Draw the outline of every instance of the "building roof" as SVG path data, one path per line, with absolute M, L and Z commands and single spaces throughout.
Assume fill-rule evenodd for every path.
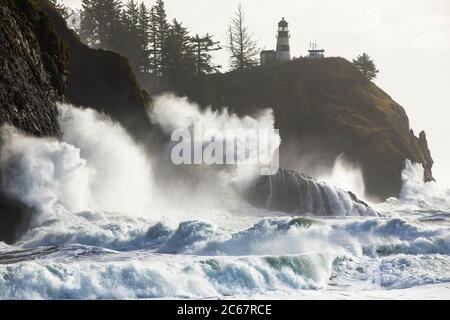
M 278 24 L 279 27 L 288 27 L 288 23 L 287 22 L 284 18 L 284 16 L 282 19 Z

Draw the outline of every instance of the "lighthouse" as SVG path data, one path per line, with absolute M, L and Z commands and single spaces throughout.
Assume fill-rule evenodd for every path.
M 260 54 L 260 64 L 263 65 L 271 63 L 275 61 L 285 62 L 291 60 L 289 40 L 290 36 L 288 28 L 288 23 L 283 17 L 282 20 L 278 23 L 277 42 L 276 50 L 263 50 Z
M 284 17 L 281 20 L 278 24 L 277 42 L 276 51 L 276 61 L 288 61 L 291 59 L 290 52 L 289 37 L 290 37 L 288 28 L 288 24 Z

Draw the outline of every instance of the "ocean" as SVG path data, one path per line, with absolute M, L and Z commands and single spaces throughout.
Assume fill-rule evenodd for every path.
M 157 158 L 147 154 L 120 126 L 90 110 L 60 105 L 61 139 L 29 137 L 11 128 L 2 128 L 3 145 L 0 162 L 10 195 L 34 209 L 28 229 L 12 244 L 0 243 L 0 299 L 157 299 L 162 298 L 193 299 L 446 299 L 450 293 L 450 192 L 435 182 L 423 183 L 423 168 L 408 161 L 402 174 L 403 186 L 400 196 L 381 203 L 369 203 L 371 214 L 363 216 L 341 210 L 325 215 L 300 215 L 253 207 L 238 196 L 235 189 L 236 173 L 225 172 L 202 174 L 194 186 L 161 176 Z

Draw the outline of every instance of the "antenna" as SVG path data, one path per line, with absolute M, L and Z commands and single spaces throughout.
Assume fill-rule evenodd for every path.
M 314 41 L 309 43 L 311 50 L 316 50 L 317 48 L 317 43 Z

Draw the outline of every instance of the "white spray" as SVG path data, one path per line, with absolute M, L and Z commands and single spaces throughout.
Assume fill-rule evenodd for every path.
M 366 199 L 365 192 L 365 187 L 361 167 L 356 164 L 352 163 L 345 159 L 345 154 L 340 154 L 336 159 L 334 163 L 333 167 L 330 173 L 318 177 L 318 179 L 323 181 L 330 185 L 344 190 L 353 192 L 358 198 L 362 199 Z
M 3 127 L 2 134 L 4 141 L 0 163 L 3 174 L 3 189 L 8 191 L 12 197 L 20 199 L 39 212 L 48 215 L 67 210 L 73 212 L 89 210 L 111 211 L 142 215 L 149 206 L 152 194 L 150 162 L 141 149 L 121 127 L 90 109 L 77 109 L 67 105 L 59 105 L 59 123 L 63 134 L 62 141 L 48 138 L 36 138 L 27 136 L 10 127 Z

